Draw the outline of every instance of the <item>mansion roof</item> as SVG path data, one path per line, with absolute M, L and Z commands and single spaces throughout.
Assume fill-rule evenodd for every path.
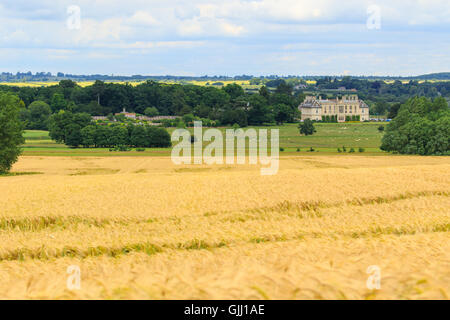
M 338 105 L 347 104 L 345 103 L 353 104 L 358 103 L 360 108 L 369 108 L 369 106 L 362 100 L 358 99 L 358 95 L 354 95 L 350 96 L 345 96 L 341 98 L 331 99 L 319 99 L 315 97 L 311 96 L 307 96 L 302 104 L 300 104 L 299 108 L 320 108 L 324 105 Z

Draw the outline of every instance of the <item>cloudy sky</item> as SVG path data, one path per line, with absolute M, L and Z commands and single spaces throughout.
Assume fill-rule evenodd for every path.
M 39 71 L 61 72 L 77 74 L 158 75 L 236 75 L 241 74 L 264 75 L 306 75 L 416 75 L 425 73 L 450 71 L 450 0 L 332 0 L 126 0 L 0 0 L 0 71 L 14 72 Z

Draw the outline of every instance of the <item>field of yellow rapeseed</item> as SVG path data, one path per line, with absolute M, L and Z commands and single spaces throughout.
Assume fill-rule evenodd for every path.
M 87 299 L 449 299 L 450 292 L 450 162 L 448 157 L 380 156 L 282 156 L 278 175 L 261 177 L 258 166 L 201 166 L 174 166 L 168 157 L 22 157 L 14 167 L 15 176 L 0 177 L 0 298 Z M 369 265 L 381 269 L 381 289 L 373 290 L 366 286 Z M 67 288 L 68 266 L 79 266 L 81 273 L 81 289 Z

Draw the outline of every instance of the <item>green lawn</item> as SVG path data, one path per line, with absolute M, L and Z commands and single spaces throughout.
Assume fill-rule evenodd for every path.
M 282 126 L 264 127 L 252 127 L 256 129 L 280 129 L 280 147 L 284 149 L 286 153 L 295 152 L 299 147 L 302 153 L 308 151 L 311 147 L 320 152 L 334 153 L 338 153 L 337 149 L 345 146 L 347 149 L 354 148 L 356 153 L 360 147 L 365 149 L 366 152 L 375 153 L 383 153 L 380 149 L 382 134 L 378 132 L 379 123 L 316 123 L 315 127 L 317 131 L 313 136 L 303 136 L 299 134 L 298 124 L 287 124 Z M 220 128 L 225 137 L 224 131 L 228 128 Z M 169 130 L 170 134 L 174 129 Z M 191 127 L 190 132 L 194 131 Z
M 50 140 L 48 131 L 34 130 L 26 130 L 24 136 L 27 141 L 42 140 Z
M 364 148 L 367 152 L 382 152 L 379 148 L 381 142 L 382 134 L 378 132 L 379 123 L 335 123 L 331 124 L 325 123 L 319 123 L 315 125 L 317 132 L 311 136 L 300 136 L 297 125 L 287 125 L 280 128 L 280 146 L 285 148 L 288 151 L 294 151 L 299 147 L 303 149 L 312 147 L 316 150 L 330 152 L 337 152 L 337 148 L 341 148 L 344 146 L 348 148 L 353 148 L 356 150 L 360 147 Z
M 286 150 L 280 154 L 299 154 L 297 147 L 301 150 L 300 154 L 314 154 L 308 151 L 311 147 L 315 149 L 315 154 L 338 154 L 337 149 L 345 146 L 348 152 L 353 147 L 357 154 L 360 147 L 365 149 L 365 154 L 384 154 L 379 148 L 381 142 L 382 134 L 378 132 L 379 123 L 319 123 L 315 124 L 317 131 L 313 136 L 300 136 L 297 124 L 289 124 L 281 126 L 267 127 L 253 127 L 256 129 L 280 129 L 280 147 Z M 89 149 L 84 148 L 72 149 L 62 144 L 58 144 L 51 140 L 47 131 L 33 131 L 27 130 L 25 133 L 26 142 L 24 146 L 24 155 L 49 156 L 169 156 L 172 149 L 148 149 L 144 152 L 110 152 L 107 148 Z M 171 133 L 176 129 L 170 128 L 169 131 Z M 219 128 L 223 133 L 226 128 Z

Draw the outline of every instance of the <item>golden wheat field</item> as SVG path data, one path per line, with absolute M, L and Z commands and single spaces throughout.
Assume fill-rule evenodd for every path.
M 33 172 L 41 174 L 0 177 L 0 299 L 41 299 L 450 299 L 450 161 L 448 157 L 380 156 L 282 156 L 278 175 L 261 177 L 258 166 L 174 166 L 168 157 L 22 157 L 12 171 L 19 173 Z M 381 269 L 381 290 L 367 289 L 367 268 L 374 265 Z M 69 290 L 67 268 L 72 265 L 79 266 L 81 273 L 81 290 Z

